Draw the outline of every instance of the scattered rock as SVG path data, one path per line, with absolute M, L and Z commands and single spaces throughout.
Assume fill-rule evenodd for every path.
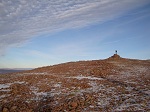
M 73 109 L 77 108 L 78 104 L 77 102 L 71 102 L 70 107 L 71 105 L 72 110 Z
M 4 107 L 2 111 L 3 112 L 9 112 L 9 109 L 5 107 Z
M 5 99 L 1 102 L 6 103 L 9 101 L 6 99 Z
M 17 106 L 12 106 L 10 109 L 11 112 L 14 112 L 17 108 Z
M 37 111 L 46 112 L 58 112 L 62 111 L 71 112 L 79 112 L 86 111 L 84 112 L 113 111 L 149 111 L 149 87 L 149 83 L 150 63 L 146 61 L 132 60 L 126 60 L 115 53 L 115 55 L 105 60 L 81 61 L 77 62 L 73 62 L 51 66 L 39 68 L 23 73 L 6 75 L 0 75 L 0 86 L 10 85 L 7 89 L 1 88 L 0 91 L 0 111 L 5 112 L 39 112 Z M 85 77 L 89 78 L 83 78 L 79 80 L 78 76 Z M 101 78 L 103 80 L 97 80 Z M 130 105 L 127 108 L 126 105 Z
M 26 112 L 34 112 L 33 109 L 28 109 L 28 111 Z

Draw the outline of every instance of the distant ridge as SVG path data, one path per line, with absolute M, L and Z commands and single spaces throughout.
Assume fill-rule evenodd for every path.
M 0 69 L 0 74 L 4 74 L 11 73 L 20 72 L 28 70 L 32 70 L 32 68 L 16 68 L 12 69 L 8 68 L 2 68 L 4 69 Z

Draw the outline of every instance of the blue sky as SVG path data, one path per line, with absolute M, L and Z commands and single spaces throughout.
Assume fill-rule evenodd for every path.
M 150 59 L 150 30 L 150 0 L 83 0 L 57 0 L 59 1 L 51 0 L 34 0 L 30 1 L 26 0 L 18 1 L 20 0 L 15 0 L 13 1 L 5 0 L 0 2 L 0 68 L 31 68 L 44 66 L 67 62 L 71 61 L 104 59 L 109 57 L 114 54 L 114 50 L 118 50 L 118 54 L 122 57 L 126 58 L 143 59 Z

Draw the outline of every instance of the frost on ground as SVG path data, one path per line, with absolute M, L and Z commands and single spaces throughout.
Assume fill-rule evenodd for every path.
M 0 84 L 0 90 L 7 88 L 9 88 L 11 84 L 12 83 L 8 83 L 6 84 Z
M 88 76 L 77 76 L 75 77 L 66 77 L 69 78 L 74 78 L 79 80 L 83 79 L 96 80 L 103 80 L 103 78 L 94 77 Z
M 26 72 L 6 75 L 0 75 L 0 111 L 5 112 L 3 111 L 8 110 L 11 112 L 15 111 L 24 112 L 56 112 L 63 111 L 67 112 L 72 111 L 80 111 L 84 112 L 91 111 L 97 112 L 110 111 L 141 111 L 146 112 L 150 110 L 150 63 L 146 61 L 132 60 L 125 59 L 121 59 L 115 60 L 110 59 L 106 60 L 84 61 L 73 62 L 46 67 L 40 68 Z

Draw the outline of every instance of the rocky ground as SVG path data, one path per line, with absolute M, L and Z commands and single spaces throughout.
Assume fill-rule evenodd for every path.
M 139 111 L 146 112 L 150 111 L 150 61 L 142 60 L 125 59 L 115 54 L 115 55 L 105 60 L 82 61 L 76 62 L 72 62 L 51 66 L 43 67 L 28 71 L 17 73 L 10 74 L 0 75 L 0 111 L 3 112 L 60 112 L 58 111 L 65 112 L 106 112 L 135 111 Z

